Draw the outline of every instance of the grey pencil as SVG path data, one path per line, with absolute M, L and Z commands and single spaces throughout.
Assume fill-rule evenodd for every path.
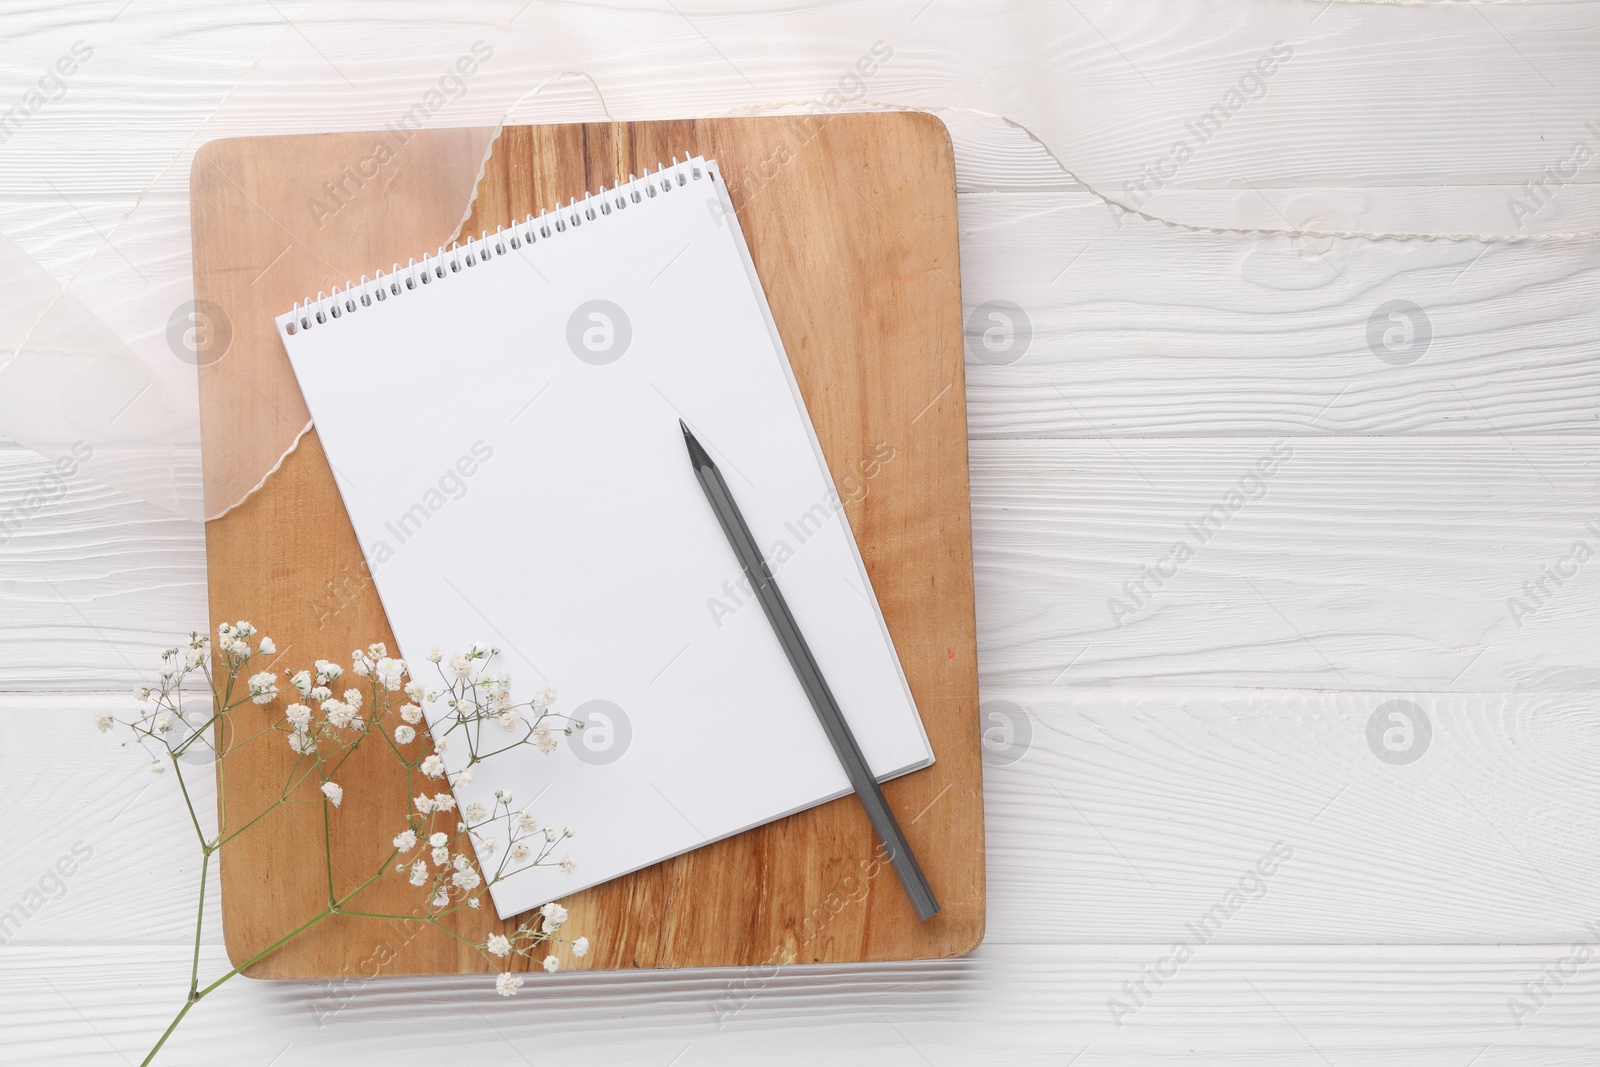
M 695 474 L 812 705 L 823 728 L 920 919 L 926 920 L 940 912 L 939 904 L 851 730 L 765 562 L 763 556 L 717 466 L 686 425 L 679 420 Z

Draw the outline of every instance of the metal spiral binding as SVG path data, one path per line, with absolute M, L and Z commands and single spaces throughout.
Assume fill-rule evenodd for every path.
M 672 163 L 612 186 L 522 220 L 437 251 L 418 260 L 413 259 L 369 280 L 365 275 L 328 295 L 319 291 L 315 300 L 296 303 L 283 330 L 290 335 L 308 330 L 446 278 L 520 248 L 578 228 L 601 217 L 625 211 L 629 206 L 709 176 L 700 156 L 679 161 L 675 156 Z

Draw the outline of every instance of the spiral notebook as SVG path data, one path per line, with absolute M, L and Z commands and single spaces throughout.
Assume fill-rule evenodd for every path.
M 931 764 L 933 755 L 715 161 L 695 157 L 298 306 L 276 322 L 402 654 L 420 677 L 432 678 L 427 649 L 493 645 L 520 701 L 547 684 L 560 694 L 555 708 L 589 724 L 549 755 L 525 745 L 482 762 L 470 784 L 455 781 L 467 754 L 455 744 L 442 754 L 462 807 L 507 789 L 546 826 L 575 831 L 551 859 L 570 855 L 574 869 L 529 868 L 492 887 L 501 918 L 848 793 L 846 777 L 692 473 L 677 420 L 684 419 L 720 465 L 875 773 L 885 779 Z M 857 493 L 894 454 L 889 441 L 849 460 Z M 500 860 L 479 854 L 486 872 Z

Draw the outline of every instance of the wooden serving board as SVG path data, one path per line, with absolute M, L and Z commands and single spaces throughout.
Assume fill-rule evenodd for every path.
M 453 238 L 459 218 L 462 151 L 483 163 L 462 235 L 473 235 L 696 152 L 719 162 L 836 483 L 861 485 L 860 464 L 886 444 L 894 453 L 846 509 L 938 761 L 885 787 L 944 907 L 934 921 L 918 922 L 892 871 L 873 865 L 874 839 L 857 801 L 847 797 L 569 897 L 569 930 L 588 935 L 594 948 L 575 968 L 640 968 L 893 960 L 957 955 L 977 946 L 984 929 L 984 851 L 956 203 L 950 139 L 932 115 L 893 113 L 514 127 L 500 131 L 421 131 L 401 145 L 391 132 L 218 140 L 199 150 L 191 178 L 196 303 L 211 302 L 231 327 L 231 341 L 200 368 L 204 456 L 212 515 L 255 482 L 262 440 L 280 439 L 306 411 L 271 320 L 297 300 L 435 249 Z M 314 430 L 252 496 L 206 526 L 211 623 L 248 619 L 276 640 L 278 670 L 325 658 L 347 663 L 350 650 L 380 640 L 396 648 Z M 287 803 L 233 840 L 221 852 L 222 913 L 229 956 L 238 964 L 317 912 L 326 898 L 319 805 Z M 248 969 L 254 977 L 360 979 L 386 974 L 484 971 L 482 958 L 442 931 L 343 914 L 324 921 Z M 369 744 L 340 771 L 346 798 L 334 826 L 334 878 L 341 892 L 377 868 L 400 821 L 405 781 L 382 745 Z M 237 826 L 284 782 L 293 754 L 277 739 L 242 746 L 219 762 L 219 801 Z M 363 910 L 410 913 L 418 891 L 391 873 L 363 893 Z M 330 212 L 308 207 L 353 162 L 370 175 Z M 505 925 L 488 914 L 461 912 L 458 933 L 477 942 Z M 235 711 L 237 736 L 262 728 L 279 708 Z M 395 142 L 394 157 L 375 164 L 376 143 Z

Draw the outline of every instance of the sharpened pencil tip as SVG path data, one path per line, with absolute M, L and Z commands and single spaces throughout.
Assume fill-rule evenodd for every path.
M 709 455 L 701 444 L 680 417 L 679 423 L 683 433 L 686 446 L 692 465 L 698 468 L 715 467 Z

